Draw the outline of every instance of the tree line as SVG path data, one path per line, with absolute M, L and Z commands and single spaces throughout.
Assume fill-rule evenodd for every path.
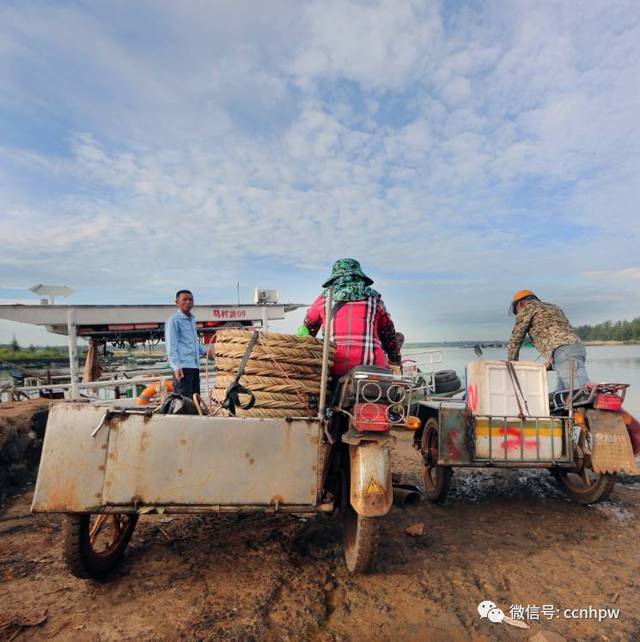
M 630 321 L 616 321 L 618 322 L 607 321 L 594 325 L 582 325 L 575 328 L 580 338 L 585 341 L 640 341 L 640 316 Z

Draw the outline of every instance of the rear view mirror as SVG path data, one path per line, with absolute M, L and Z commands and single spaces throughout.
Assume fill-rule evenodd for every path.
M 483 356 L 483 352 L 482 348 L 479 344 L 475 344 L 473 348 L 476 355 L 480 358 Z

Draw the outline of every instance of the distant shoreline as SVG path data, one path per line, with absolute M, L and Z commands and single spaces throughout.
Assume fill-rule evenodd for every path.
M 621 341 L 617 340 L 594 340 L 592 341 L 583 341 L 584 345 L 589 346 L 604 346 L 627 345 L 640 345 L 640 341 L 636 340 Z
M 441 349 L 448 348 L 472 348 L 477 344 L 484 348 L 506 348 L 509 342 L 493 341 L 450 341 L 448 342 L 406 342 L 405 347 L 414 349 L 419 348 Z M 629 340 L 625 341 L 615 340 L 593 340 L 589 341 L 582 341 L 585 346 L 605 346 L 640 345 L 640 340 Z

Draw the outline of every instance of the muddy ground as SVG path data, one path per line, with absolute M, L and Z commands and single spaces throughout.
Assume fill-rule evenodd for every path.
M 33 399 L 28 401 L 12 402 L 5 402 L 0 405 L 0 507 L 5 502 L 7 498 L 30 482 L 34 481 L 40 454 L 46 423 L 50 401 L 43 399 Z
M 62 518 L 55 515 L 29 515 L 30 490 L 14 498 L 0 514 L 0 639 L 115 640 L 406 640 L 527 640 L 541 632 L 554 632 L 569 640 L 640 640 L 640 525 L 640 484 L 630 479 L 619 485 L 610 500 L 596 507 L 579 506 L 563 498 L 546 472 L 490 473 L 471 471 L 454 475 L 452 496 L 444 506 L 425 504 L 405 512 L 395 507 L 384 521 L 375 572 L 365 577 L 348 577 L 342 561 L 340 524 L 333 518 L 304 519 L 294 516 L 142 516 L 121 569 L 104 584 L 74 579 L 63 565 L 60 551 Z M 507 611 L 510 605 L 552 605 L 561 612 L 550 620 L 531 621 L 529 631 L 481 620 L 475 607 L 488 598 Z M 401 470 L 405 482 L 420 483 L 419 458 L 405 437 L 395 455 L 395 470 Z M 564 619 L 564 608 L 619 607 L 620 619 L 601 621 Z M 403 529 L 420 521 L 426 526 L 423 537 L 409 537 Z

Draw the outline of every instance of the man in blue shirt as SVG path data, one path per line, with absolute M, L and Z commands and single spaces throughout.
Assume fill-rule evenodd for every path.
M 207 351 L 204 345 L 198 341 L 195 316 L 190 313 L 194 303 L 193 294 L 188 290 L 179 290 L 176 294 L 176 303 L 178 310 L 165 322 L 165 340 L 168 359 L 173 371 L 173 378 L 174 392 L 191 399 L 194 393 L 200 394 L 199 357 L 205 355 Z

